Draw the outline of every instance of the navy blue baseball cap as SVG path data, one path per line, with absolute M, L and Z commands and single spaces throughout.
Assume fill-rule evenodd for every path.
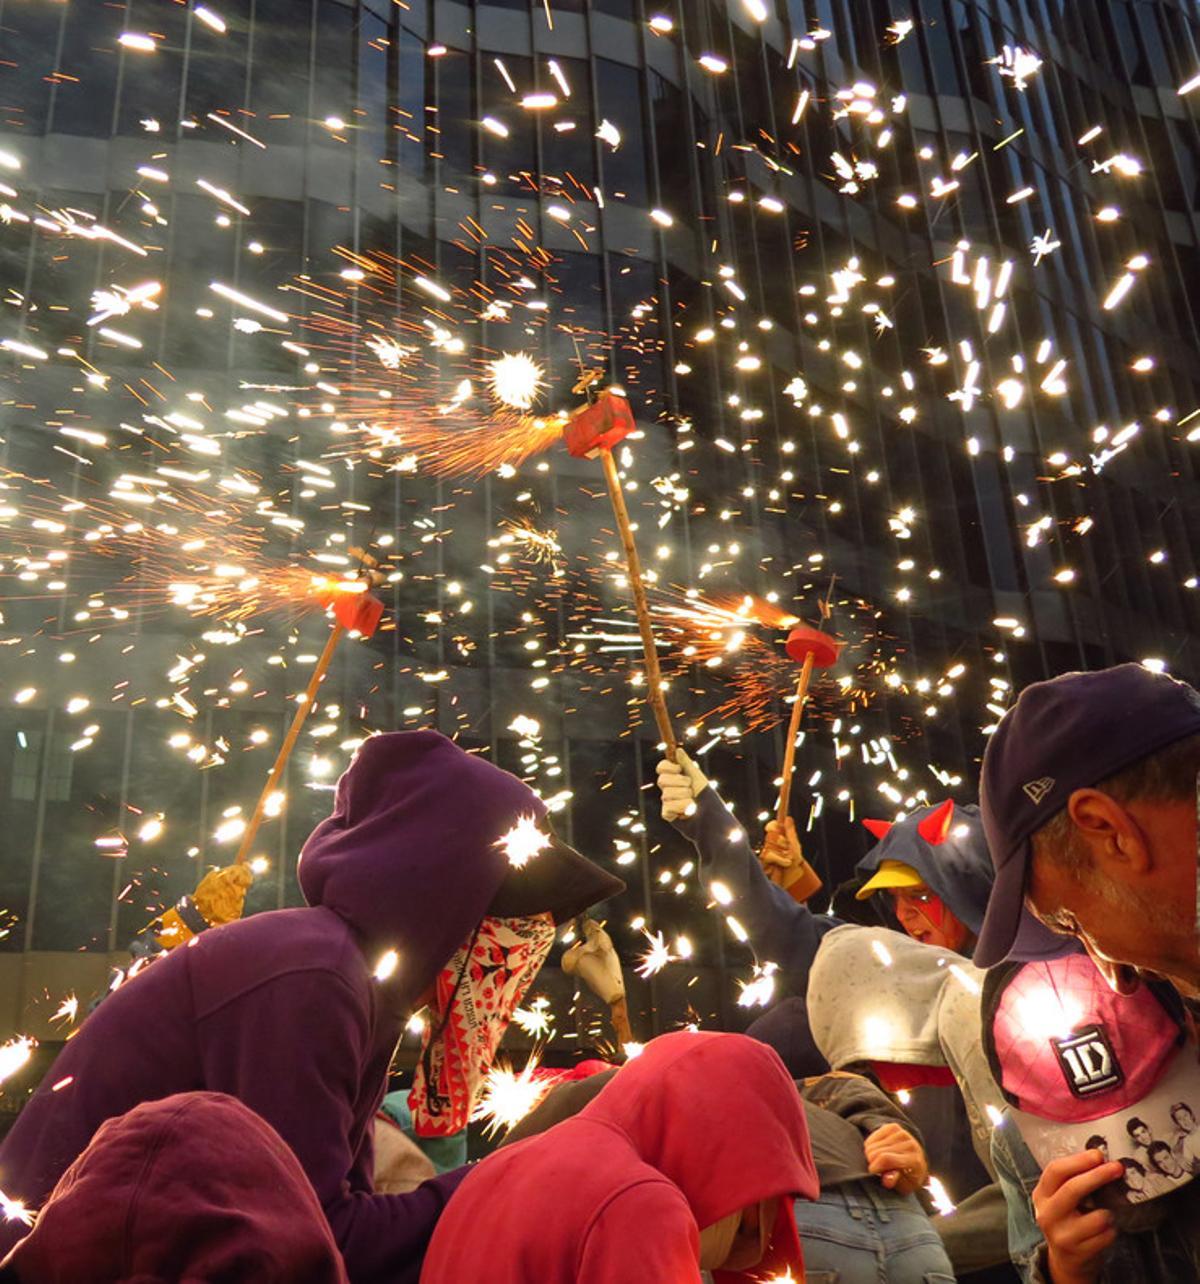
M 1067 806 L 1072 791 L 1095 785 L 1124 768 L 1178 740 L 1200 732 L 1200 693 L 1185 683 L 1132 662 L 1095 672 L 1070 673 L 1027 687 L 999 723 L 984 752 L 980 785 L 980 807 L 990 855 L 995 867 L 995 880 L 973 958 L 977 966 L 990 967 L 1010 957 L 1021 921 L 1025 890 L 1032 852 L 1030 837 Z

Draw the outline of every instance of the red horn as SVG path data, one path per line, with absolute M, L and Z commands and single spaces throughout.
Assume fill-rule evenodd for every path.
M 876 839 L 881 840 L 887 835 L 891 828 L 893 823 L 888 821 L 872 819 L 865 819 L 861 822 Z
M 918 832 L 923 839 L 932 845 L 939 845 L 945 841 L 949 834 L 954 812 L 954 800 L 947 800 L 918 824 Z

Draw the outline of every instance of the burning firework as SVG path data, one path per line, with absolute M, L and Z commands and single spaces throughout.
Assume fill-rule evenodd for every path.
M 472 1121 L 485 1123 L 485 1136 L 492 1137 L 501 1132 L 508 1132 L 537 1106 L 553 1085 L 553 1080 L 547 1076 L 537 1077 L 541 1054 L 535 1051 L 530 1056 L 524 1068 L 518 1072 L 506 1065 L 496 1064 L 488 1072 L 481 1097 L 472 1114 Z
M 524 353 L 506 354 L 488 363 L 488 381 L 493 397 L 504 406 L 519 411 L 528 411 L 545 385 L 545 372 L 542 366 Z

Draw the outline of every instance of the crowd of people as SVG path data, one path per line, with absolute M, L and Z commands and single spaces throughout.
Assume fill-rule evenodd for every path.
M 338 786 L 334 810 L 304 844 L 297 871 L 308 907 L 262 913 L 193 935 L 104 998 L 64 1049 L 1 1145 L 0 1281 L 219 1280 L 373 1284 L 604 1284 L 778 1281 L 1167 1284 L 1200 1279 L 1200 1059 L 1192 1007 L 1200 998 L 1197 916 L 1197 777 L 1200 770 L 1200 693 L 1168 676 L 1128 664 L 1028 686 L 988 739 L 976 805 L 942 802 L 872 829 L 876 839 L 842 914 L 813 912 L 767 874 L 800 858 L 795 826 L 771 824 L 760 854 L 699 766 L 681 751 L 657 767 L 663 817 L 695 846 L 703 878 L 744 926 L 759 963 L 775 963 L 778 1001 L 745 1034 L 679 1030 L 656 1038 L 622 1067 L 587 1062 L 556 1086 L 489 1157 L 467 1165 L 463 1132 L 509 1020 L 547 957 L 559 926 L 618 892 L 622 884 L 557 837 L 542 801 L 524 783 L 434 732 L 383 733 L 364 742 Z M 393 1051 L 412 1013 L 430 1012 L 412 1090 L 384 1098 Z M 862 900 L 880 907 L 876 925 L 858 911 Z

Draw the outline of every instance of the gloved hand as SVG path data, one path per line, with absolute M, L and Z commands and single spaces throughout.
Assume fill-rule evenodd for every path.
M 774 819 L 765 826 L 765 840 L 759 855 L 760 864 L 768 880 L 787 891 L 796 902 L 804 903 L 823 887 L 821 878 L 804 857 L 794 820 L 789 815 L 782 826 Z
M 185 944 L 206 925 L 211 927 L 234 921 L 241 917 L 246 893 L 253 881 L 253 874 L 248 865 L 234 865 L 207 872 L 191 897 L 186 897 L 176 906 L 165 911 L 159 921 L 155 936 L 157 943 L 166 950 Z
M 248 864 L 236 864 L 208 872 L 197 886 L 192 898 L 197 908 L 212 927 L 237 920 L 241 917 L 246 893 L 253 881 L 253 873 Z
M 794 820 L 788 816 L 782 829 L 776 820 L 769 821 L 765 828 L 765 840 L 760 856 L 760 861 L 767 876 L 782 886 L 781 873 L 802 862 L 803 856 Z
M 610 1006 L 625 998 L 625 988 L 620 961 L 610 936 L 601 924 L 589 918 L 583 924 L 583 938 L 578 940 L 562 954 L 561 969 L 568 975 L 579 976 L 602 1001 Z
M 696 800 L 710 783 L 699 768 L 683 750 L 678 749 L 676 761 L 662 760 L 657 767 L 657 781 L 662 797 L 662 818 L 669 822 L 694 814 L 696 807 Z

